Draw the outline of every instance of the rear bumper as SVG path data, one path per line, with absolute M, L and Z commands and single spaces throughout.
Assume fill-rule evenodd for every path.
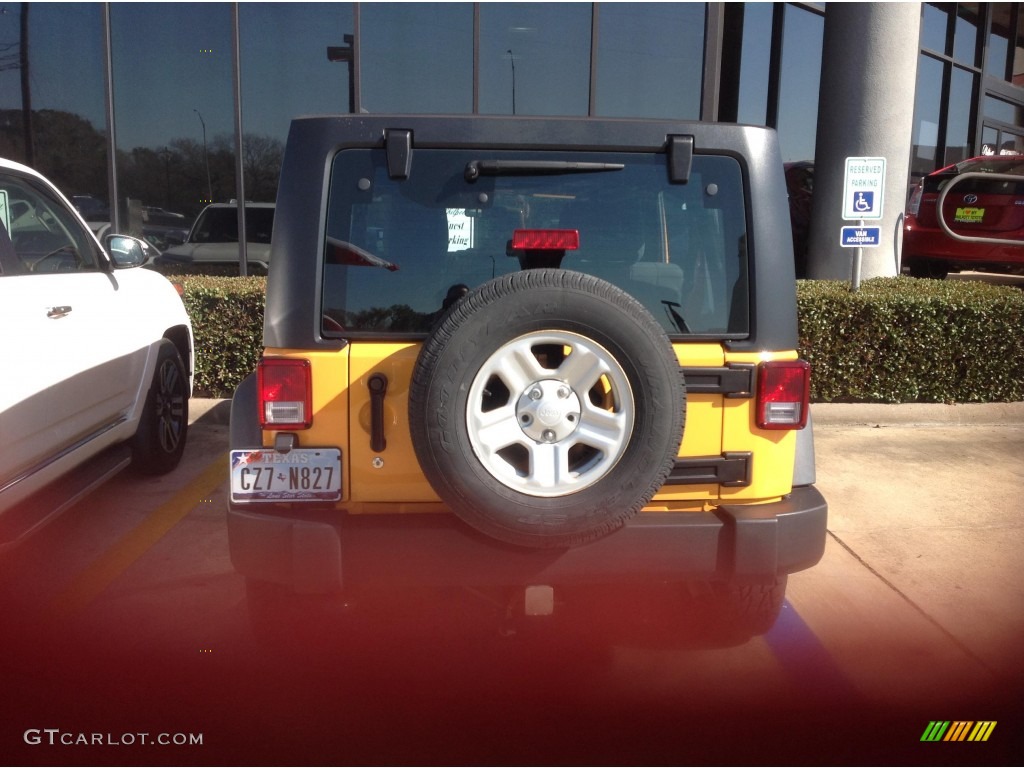
M 506 546 L 478 534 L 450 515 L 390 515 L 360 516 L 308 513 L 301 518 L 265 513 L 249 507 L 228 506 L 228 527 L 231 556 L 235 569 L 247 577 L 290 586 L 298 592 L 325 593 L 351 586 L 445 586 L 574 585 L 647 580 L 764 580 L 808 568 L 819 561 L 824 552 L 828 505 L 814 486 L 804 486 L 779 502 L 761 505 L 725 505 L 713 513 L 655 513 L 635 515 L 622 529 L 594 543 L 567 550 L 535 551 Z
M 1024 266 L 1024 240 L 1021 247 L 996 244 L 990 245 L 963 242 L 953 239 L 940 229 L 919 227 L 904 232 L 903 245 L 903 260 L 922 259 L 940 260 L 961 268 L 970 268 L 974 266 L 995 265 L 1012 267 Z M 992 237 L 1011 237 L 1012 232 L 985 233 Z

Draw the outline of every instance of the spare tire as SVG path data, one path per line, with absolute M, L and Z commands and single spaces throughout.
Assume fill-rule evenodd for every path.
M 590 275 L 555 269 L 535 269 L 499 277 L 471 292 L 450 310 L 422 346 L 413 373 L 409 398 L 410 433 L 420 466 L 439 497 L 468 525 L 502 542 L 529 547 L 562 548 L 588 543 L 616 530 L 651 500 L 672 468 L 682 437 L 685 409 L 685 387 L 680 366 L 664 330 L 637 300 L 613 285 Z

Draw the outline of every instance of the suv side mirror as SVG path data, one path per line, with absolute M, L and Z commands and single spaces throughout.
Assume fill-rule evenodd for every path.
M 126 235 L 109 234 L 104 237 L 104 244 L 113 261 L 115 268 L 121 269 L 142 266 L 150 258 L 152 249 L 146 242 L 138 238 Z

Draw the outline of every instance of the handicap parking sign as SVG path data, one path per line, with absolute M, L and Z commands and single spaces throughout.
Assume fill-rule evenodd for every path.
M 882 218 L 883 198 L 885 171 L 885 158 L 873 157 L 851 157 L 846 159 L 844 186 L 843 218 L 847 220 L 873 220 Z
M 854 211 L 861 213 L 871 213 L 874 209 L 874 191 L 855 191 L 853 205 Z

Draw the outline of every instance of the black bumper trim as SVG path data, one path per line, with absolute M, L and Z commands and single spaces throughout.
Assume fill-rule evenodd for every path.
M 596 542 L 568 550 L 527 550 L 499 544 L 466 527 L 453 516 L 428 514 L 356 516 L 343 515 L 338 525 L 323 518 L 292 519 L 229 506 L 228 523 L 231 558 L 237 570 L 247 577 L 292 585 L 299 592 L 329 592 L 347 585 L 501 586 L 531 584 L 559 585 L 697 579 L 768 579 L 812 566 L 823 556 L 828 506 L 815 487 L 807 485 L 779 502 L 759 505 L 725 505 L 713 513 L 643 513 L 632 518 L 623 528 Z

